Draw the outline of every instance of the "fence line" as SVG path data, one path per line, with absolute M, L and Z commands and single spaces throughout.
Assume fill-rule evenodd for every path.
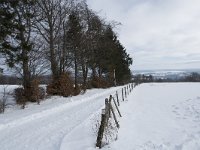
M 105 107 L 106 108 L 102 109 L 101 118 L 101 123 L 99 128 L 97 137 L 96 142 L 96 147 L 101 148 L 102 148 L 103 144 L 102 143 L 103 136 L 106 128 L 108 127 L 108 122 L 110 118 L 111 120 L 111 115 L 114 120 L 114 121 L 118 129 L 120 126 L 119 121 L 118 121 L 114 110 L 115 107 L 120 118 L 121 117 L 122 117 L 121 113 L 119 109 L 120 103 L 119 94 L 118 96 L 118 91 L 116 91 L 116 100 L 115 100 L 114 96 L 110 95 L 109 100 L 107 97 L 105 100 Z M 130 83 L 121 89 L 121 94 L 122 102 L 126 100 L 125 99 L 133 90 L 138 84 L 136 83 Z M 112 104 L 113 101 L 114 107 Z M 115 101 L 117 100 L 117 102 Z

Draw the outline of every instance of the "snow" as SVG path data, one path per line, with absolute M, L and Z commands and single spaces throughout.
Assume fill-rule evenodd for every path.
M 11 107 L 12 104 L 16 104 L 15 103 L 13 96 L 13 93 L 14 89 L 21 87 L 18 85 L 0 85 L 0 99 L 3 98 L 3 97 L 5 94 L 6 104 L 11 104 L 9 105 L 7 106 L 10 107 Z
M 4 114 L 0 114 L 0 149 L 7 150 L 37 150 L 35 149 L 44 150 L 59 150 L 62 143 L 63 138 L 79 125 L 83 122 L 89 117 L 101 108 L 104 104 L 104 99 L 121 87 L 116 87 L 108 89 L 101 89 L 89 90 L 86 94 L 74 97 L 69 98 L 59 97 L 54 97 L 41 103 L 41 105 L 31 104 L 24 110 L 17 109 L 12 111 L 9 111 Z
M 200 150 L 200 94 L 198 90 L 200 89 L 200 83 L 147 83 L 139 85 L 135 88 L 125 101 L 120 103 L 120 110 L 122 114 L 121 118 L 118 117 L 120 125 L 118 136 L 118 139 L 103 147 L 103 150 Z M 101 110 L 104 106 L 104 99 L 118 90 L 120 100 L 121 98 L 121 87 L 113 87 L 115 88 L 103 89 L 97 89 L 89 90 L 83 95 L 69 98 L 59 97 L 53 97 L 41 102 L 41 105 L 33 104 L 28 104 L 25 110 L 17 109 L 7 111 L 3 114 L 0 115 L 0 149 L 5 150 L 90 150 L 95 150 L 96 135 L 98 123 L 100 119 Z
M 121 127 L 119 131 L 118 140 L 110 145 L 103 149 L 116 150 L 122 149 L 129 150 L 200 150 L 200 94 L 198 90 L 200 89 L 200 83 L 162 83 L 158 84 L 152 83 L 154 84 L 143 84 L 136 88 L 132 94 L 131 94 L 127 103 L 122 105 L 121 110 L 124 115 L 123 116 L 120 121 Z

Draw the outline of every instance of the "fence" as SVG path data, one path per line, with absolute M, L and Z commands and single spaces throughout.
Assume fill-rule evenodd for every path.
M 102 109 L 101 120 L 100 126 L 98 132 L 96 143 L 96 147 L 102 148 L 102 142 L 105 130 L 108 126 L 108 121 L 113 118 L 117 128 L 121 127 L 120 126 L 119 123 L 117 119 L 115 110 L 116 110 L 119 117 L 123 117 L 122 116 L 119 109 L 120 103 L 120 97 L 118 93 L 118 91 L 116 91 L 115 97 L 112 95 L 110 95 L 109 100 L 107 97 L 105 100 L 105 107 L 106 108 Z M 130 83 L 121 89 L 121 100 L 124 101 L 125 101 L 125 99 L 132 91 L 134 87 L 138 85 L 139 84 Z M 114 117 L 111 117 L 112 116 Z

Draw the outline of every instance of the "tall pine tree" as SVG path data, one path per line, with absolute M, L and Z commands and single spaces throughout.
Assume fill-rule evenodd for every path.
M 82 28 L 80 24 L 78 13 L 76 11 L 72 11 L 70 15 L 69 16 L 68 26 L 68 30 L 66 34 L 67 34 L 67 40 L 68 46 L 71 50 L 71 52 L 73 55 L 74 68 L 75 74 L 74 72 L 74 77 L 75 83 L 74 81 L 75 87 L 75 91 L 79 90 L 78 89 L 78 70 L 80 57 L 81 45 L 81 41 L 83 36 L 82 33 Z
M 31 97 L 30 92 L 31 94 L 31 75 L 29 65 L 29 54 L 32 49 L 33 44 L 31 40 L 32 29 L 34 13 L 34 7 L 35 1 L 33 0 L 22 0 L 4 1 L 4 0 L 0 2 L 0 4 L 1 8 L 0 13 L 4 15 L 1 16 L 1 31 L 3 31 L 3 35 L 1 37 L 1 51 L 4 55 L 6 57 L 6 61 L 9 67 L 11 67 L 20 66 L 22 74 L 23 84 L 25 96 L 24 106 L 25 105 L 25 101 L 30 99 Z

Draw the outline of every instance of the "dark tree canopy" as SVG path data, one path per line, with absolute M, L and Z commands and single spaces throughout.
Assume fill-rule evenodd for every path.
M 20 73 L 25 93 L 29 93 L 32 87 L 33 73 L 35 78 L 38 77 L 34 74 L 38 70 L 48 70 L 48 76 L 51 72 L 52 78 L 50 91 L 55 91 L 52 93 L 59 93 L 58 89 L 65 87 L 64 82 L 56 82 L 67 78 L 72 80 L 77 95 L 80 87 L 84 89 L 91 87 L 106 87 L 123 84 L 130 81 L 131 77 L 131 72 L 129 68 L 132 63 L 132 59 L 129 55 L 124 47 L 120 42 L 115 32 L 113 27 L 89 8 L 84 0 L 80 1 L 72 0 L 0 0 L 0 52 L 6 61 L 9 67 L 14 68 Z M 27 100 L 31 95 L 26 95 Z

